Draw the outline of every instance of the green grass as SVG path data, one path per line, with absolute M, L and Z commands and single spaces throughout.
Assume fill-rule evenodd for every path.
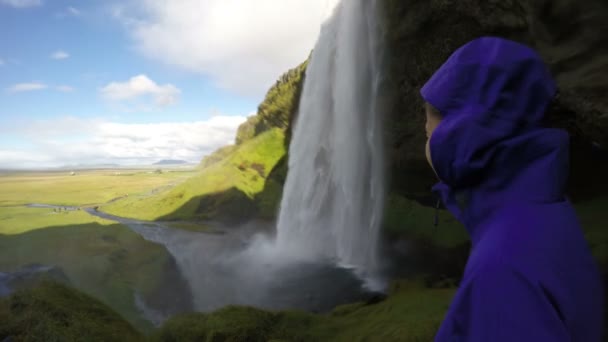
M 152 196 L 131 196 L 104 206 L 102 210 L 115 215 L 146 220 L 169 219 L 179 219 L 183 220 L 215 218 L 220 215 L 229 216 L 235 216 L 251 214 L 254 198 L 265 189 L 267 176 L 276 164 L 285 155 L 284 134 L 282 130 L 275 128 L 263 133 L 256 137 L 241 144 L 222 160 L 211 165 L 182 183 L 170 189 Z M 241 208 L 246 208 L 245 212 L 239 212 Z
M 396 287 L 386 301 L 373 305 L 352 305 L 337 308 L 326 320 L 322 320 L 317 326 L 311 327 L 310 332 L 320 341 L 328 339 L 335 341 L 366 341 L 370 340 L 385 341 L 431 341 L 444 317 L 454 293 L 454 289 L 426 289 L 420 284 L 409 282 L 403 282 L 392 285 Z
M 114 222 L 91 216 L 84 211 L 53 211 L 53 209 L 20 207 L 0 207 L 0 234 L 9 235 L 19 234 L 33 230 L 56 226 L 88 224 L 110 225 Z
M 60 284 L 48 282 L 40 284 L 33 288 L 20 291 L 7 298 L 0 300 L 0 340 L 21 341 L 139 341 L 144 338 L 131 326 L 110 308 L 101 302 L 85 294 Z
M 383 228 L 385 233 L 392 238 L 417 239 L 415 240 L 423 239 L 432 241 L 439 247 L 454 247 L 466 242 L 468 238 L 467 232 L 464 228 L 449 212 L 442 210 L 438 211 L 439 219 L 437 229 L 434 225 L 434 218 L 437 211 L 433 208 L 423 206 L 412 200 L 407 199 L 398 195 L 392 194 L 388 198 L 385 213 L 384 224 Z
M 414 282 L 400 282 L 393 285 L 392 294 L 385 301 L 372 305 L 352 304 L 336 308 L 331 314 L 317 315 L 298 311 L 278 312 L 270 312 L 244 307 L 228 307 L 210 314 L 190 314 L 178 316 L 169 320 L 158 332 L 154 334 L 152 340 L 161 341 L 271 341 L 431 341 L 444 316 L 454 292 L 452 289 L 426 289 L 421 285 Z
M 53 213 L 52 209 L 24 208 L 0 208 L 0 271 L 14 271 L 29 264 L 39 264 L 60 266 L 74 286 L 101 300 L 123 315 L 133 324 L 143 330 L 151 329 L 151 325 L 140 317 L 133 300 L 134 290 L 140 292 L 144 297 L 152 295 L 158 284 L 166 265 L 170 260 L 170 255 L 162 246 L 148 242 L 126 227 L 93 217 L 81 211 Z
M 423 206 L 413 201 L 392 193 L 387 200 L 384 223 L 384 230 L 388 237 L 422 239 L 433 241 L 437 247 L 452 247 L 460 245 L 468 240 L 467 232 L 461 224 L 448 212 L 444 210 L 439 210 L 439 225 L 435 230 L 434 221 L 435 209 Z M 605 226 L 608 221 L 608 197 L 600 197 L 595 199 L 573 204 L 578 216 L 586 237 L 589 242 L 596 257 L 608 266 L 608 231 Z
M 98 170 L 77 172 L 76 176 L 71 176 L 66 172 L 38 173 L 0 174 L 0 206 L 21 205 L 31 203 L 36 203 L 77 206 L 82 205 L 89 205 L 105 203 L 113 199 L 127 195 L 131 196 L 148 192 L 153 189 L 177 183 L 194 174 L 194 171 L 175 171 L 158 174 L 154 173 L 149 170 Z

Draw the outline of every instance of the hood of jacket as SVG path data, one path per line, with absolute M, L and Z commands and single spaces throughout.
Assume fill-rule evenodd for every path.
M 483 37 L 472 41 L 456 50 L 421 89 L 422 98 L 440 111 L 443 119 L 431 136 L 429 144 L 432 164 L 441 182 L 433 189 L 439 193 L 449 210 L 464 223 L 471 234 L 479 222 L 506 203 L 520 202 L 555 202 L 563 199 L 568 174 L 569 154 L 569 139 L 567 133 L 561 130 L 545 128 L 543 124 L 545 112 L 556 93 L 556 85 L 548 69 L 538 54 L 527 46 L 501 38 Z

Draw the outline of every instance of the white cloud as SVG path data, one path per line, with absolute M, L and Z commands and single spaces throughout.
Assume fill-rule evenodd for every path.
M 0 58 L 0 66 L 3 66 L 5 64 L 4 60 Z
M 211 76 L 218 86 L 243 94 L 261 96 L 282 73 L 304 61 L 314 46 L 321 24 L 335 6 L 339 0 L 230 0 L 186 0 L 166 1 L 145 0 L 130 2 L 131 6 L 116 5 L 112 14 L 123 22 L 132 36 L 138 49 L 151 58 L 192 71 Z
M 16 123 L 10 127 L 0 127 L 1 135 L 14 134 L 27 139 L 33 147 L 29 149 L 8 149 L 0 147 L 0 168 L 34 168 L 84 164 L 106 164 L 110 163 L 146 165 L 165 159 L 176 159 L 197 162 L 205 155 L 222 146 L 233 143 L 237 127 L 246 119 L 242 116 L 215 116 L 205 121 L 178 123 L 128 124 L 67 117 L 51 121 L 41 121 Z
M 9 93 L 24 92 L 30 91 L 43 90 L 49 88 L 47 84 L 39 82 L 30 82 L 28 83 L 22 83 L 16 84 L 6 89 Z M 73 87 L 66 85 L 59 85 L 52 88 L 56 90 L 62 92 L 71 92 L 75 90 Z
M 79 17 L 82 15 L 82 11 L 75 7 L 69 6 L 64 9 L 60 11 L 55 14 L 55 17 L 61 19 L 68 17 Z
M 79 16 L 81 13 L 81 11 L 74 7 L 70 7 L 72 6 L 68 7 L 67 6 L 66 12 L 73 16 Z
M 37 82 L 31 82 L 29 83 L 22 83 L 16 84 L 6 89 L 8 90 L 8 91 L 13 93 L 18 92 L 32 91 L 45 89 L 49 87 L 46 84 Z
M 9 6 L 16 8 L 21 8 L 34 7 L 42 5 L 42 1 L 40 0 L 0 0 L 0 4 L 6 5 Z
M 57 60 L 61 60 L 69 58 L 70 56 L 67 52 L 60 50 L 58 50 L 50 55 L 50 58 Z
M 55 87 L 56 90 L 62 92 L 73 92 L 74 90 L 74 88 L 70 86 L 64 85 L 60 85 Z
M 112 82 L 100 89 L 100 91 L 103 97 L 110 100 L 119 101 L 135 99 L 144 96 L 152 96 L 156 105 L 163 106 L 167 106 L 176 103 L 181 92 L 178 88 L 171 84 L 159 85 L 144 74 L 135 76 L 124 82 Z

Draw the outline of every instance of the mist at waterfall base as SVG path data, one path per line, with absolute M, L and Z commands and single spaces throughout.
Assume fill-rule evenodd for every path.
M 123 219 L 91 211 L 95 215 L 121 222 L 148 240 L 164 245 L 171 254 L 190 292 L 192 308 L 180 308 L 206 312 L 228 305 L 247 305 L 270 309 L 302 309 L 312 311 L 328 311 L 337 305 L 368 299 L 384 287 L 378 250 L 378 238 L 385 198 L 383 147 L 381 128 L 381 114 L 378 109 L 379 61 L 380 52 L 376 1 L 362 0 L 342 1 L 324 25 L 308 66 L 298 114 L 289 150 L 289 170 L 284 189 L 276 230 L 264 223 L 253 221 L 241 227 L 216 227 L 216 233 L 198 233 L 167 228 L 162 222 L 154 223 Z M 159 313 L 139 296 L 136 303 L 151 320 L 162 321 L 159 317 L 172 315 L 176 312 Z

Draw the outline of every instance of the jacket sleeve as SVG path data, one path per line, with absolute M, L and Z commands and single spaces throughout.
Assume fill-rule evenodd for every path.
M 570 341 L 569 335 L 565 325 L 560 318 L 559 309 L 540 284 L 536 284 L 519 273 L 504 266 L 496 267 L 478 273 L 468 285 L 458 294 L 448 315 L 437 336 L 437 341 L 473 341 L 477 342 L 494 341 Z

